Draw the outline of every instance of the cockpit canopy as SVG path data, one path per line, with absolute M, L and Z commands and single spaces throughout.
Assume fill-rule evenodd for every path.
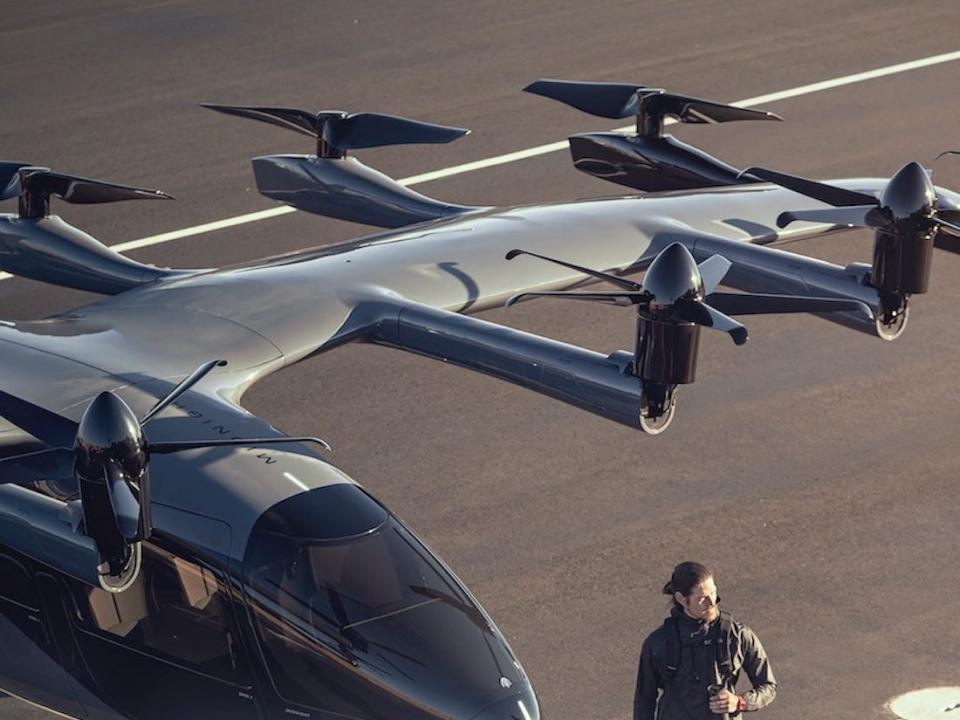
M 405 718 L 472 717 L 489 705 L 514 695 L 529 684 L 504 639 L 466 589 L 405 526 L 356 485 L 343 482 L 289 497 L 262 515 L 252 533 L 243 563 L 249 598 L 255 609 L 260 640 L 278 693 L 290 702 L 349 715 Z

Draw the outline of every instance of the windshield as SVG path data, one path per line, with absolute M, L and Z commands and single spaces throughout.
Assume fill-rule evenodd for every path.
M 245 557 L 245 571 L 265 658 L 278 691 L 288 701 L 354 715 L 367 715 L 375 709 L 391 717 L 411 716 L 399 709 L 412 701 L 454 716 L 471 716 L 525 680 L 505 642 L 464 588 L 405 527 L 355 485 L 343 484 L 318 489 L 284 500 L 261 518 L 254 530 Z M 429 687 L 429 698 L 418 697 Z

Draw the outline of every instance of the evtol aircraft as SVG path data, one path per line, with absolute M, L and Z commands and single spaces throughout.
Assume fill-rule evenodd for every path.
M 757 167 L 738 170 L 663 132 L 666 118 L 693 123 L 780 119 L 771 113 L 725 105 L 637 85 L 540 80 L 525 89 L 604 118 L 636 117 L 635 133 L 584 133 L 569 138 L 575 167 L 629 189 L 617 197 L 508 208 L 457 205 L 418 195 L 347 154 L 353 150 L 389 144 L 451 141 L 468 131 L 374 113 L 308 112 L 290 108 L 208 105 L 212 110 L 287 127 L 317 140 L 316 154 L 258 157 L 252 163 L 261 193 L 306 211 L 388 229 L 356 240 L 215 270 L 162 269 L 123 257 L 50 212 L 51 197 L 78 204 L 170 197 L 163 193 L 77 177 L 22 163 L 0 164 L 0 199 L 17 199 L 17 212 L 0 216 L 0 268 L 20 276 L 103 294 L 106 298 L 55 317 L 0 326 L 0 689 L 60 714 L 77 718 L 339 718 L 402 720 L 532 720 L 540 716 L 535 692 L 504 637 L 461 581 L 399 518 L 328 459 L 321 438 L 288 436 L 241 407 L 243 394 L 254 382 L 293 363 L 349 342 L 377 343 L 429 356 L 509 381 L 653 435 L 665 431 L 675 414 L 679 386 L 694 382 L 701 328 L 723 331 L 741 345 L 748 334 L 738 315 L 804 311 L 890 341 L 905 331 L 910 296 L 925 292 L 934 247 L 960 252 L 960 194 L 935 186 L 923 166 L 911 162 L 888 179 L 847 179 L 823 183 Z M 631 349 L 605 354 L 474 318 L 473 313 L 539 297 L 633 307 L 638 329 Z M 873 261 L 840 266 L 785 251 L 775 244 L 855 226 L 876 231 Z M 608 290 L 576 291 L 599 280 Z

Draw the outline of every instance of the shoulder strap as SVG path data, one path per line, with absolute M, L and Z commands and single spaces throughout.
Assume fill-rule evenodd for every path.
M 734 631 L 734 620 L 731 614 L 725 611 L 721 611 L 719 623 L 719 636 L 716 644 L 717 660 L 717 665 L 721 682 L 725 685 L 731 684 L 734 674 L 731 649 L 731 644 Z
M 679 626 L 676 618 L 671 616 L 665 619 L 664 623 L 665 633 L 665 637 L 664 678 L 665 683 L 669 683 L 675 678 L 680 662 L 680 644 Z

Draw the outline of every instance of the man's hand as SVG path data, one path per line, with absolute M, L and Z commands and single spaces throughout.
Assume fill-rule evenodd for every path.
M 710 697 L 710 709 L 714 714 L 734 713 L 737 711 L 739 700 L 738 695 L 727 690 L 723 689 L 718 693 Z

